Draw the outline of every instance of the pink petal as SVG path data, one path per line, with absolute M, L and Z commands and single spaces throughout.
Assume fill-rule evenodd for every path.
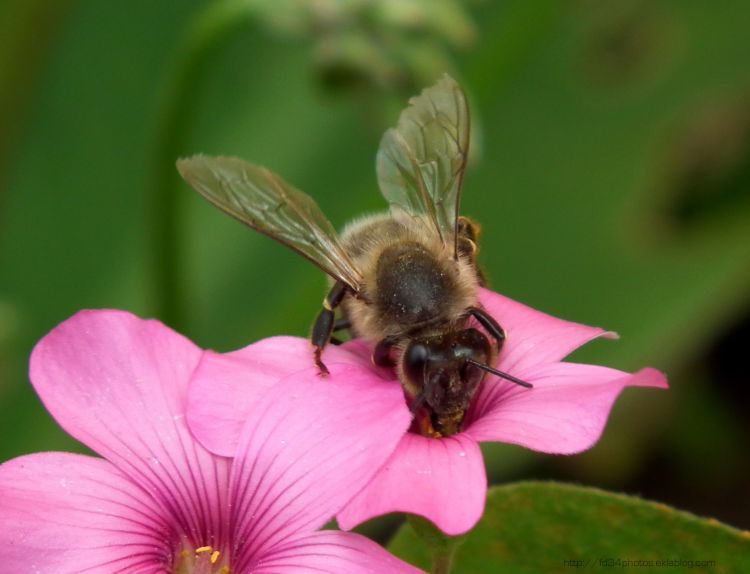
M 393 512 L 403 512 L 420 515 L 430 520 L 448 535 L 458 535 L 470 530 L 480 518 L 484 509 L 487 482 L 482 455 L 476 442 L 470 437 L 462 433 L 451 437 L 434 439 L 408 433 L 403 436 L 395 452 L 373 479 L 337 516 L 340 526 L 347 530 L 373 517 Z
M 188 393 L 187 419 L 189 427 L 198 440 L 213 453 L 231 457 L 235 452 L 239 435 L 250 411 L 265 391 L 282 377 L 310 366 L 312 356 L 309 342 L 296 337 L 275 337 L 266 339 L 234 352 L 223 354 L 207 351 L 193 376 Z
M 507 337 L 499 358 L 498 368 L 512 374 L 530 366 L 559 361 L 584 344 L 600 336 L 616 338 L 616 334 L 595 327 L 591 327 L 559 319 L 536 310 L 487 289 L 480 289 L 480 301 L 484 307 L 501 325 L 505 329 Z
M 280 336 L 262 340 L 242 349 L 226 354 L 220 354 L 207 351 L 193 377 L 188 394 L 187 418 L 190 429 L 199 441 L 209 450 L 223 456 L 233 456 L 236 450 L 240 434 L 249 413 L 263 394 L 280 379 L 295 372 L 307 369 L 314 364 L 311 344 L 308 340 L 296 337 Z M 349 351 L 346 347 L 331 346 L 326 348 L 323 358 L 327 365 L 342 363 L 368 366 L 369 359 Z
M 529 368 L 519 373 L 520 377 L 534 384 L 534 389 L 523 389 L 511 383 L 493 378 L 485 381 L 486 390 L 467 415 L 468 427 L 464 432 L 478 441 L 494 441 L 518 444 L 538 451 L 556 454 L 573 454 L 587 449 L 594 445 L 601 435 L 614 402 L 624 388 L 630 386 L 668 388 L 663 374 L 653 368 L 646 368 L 634 374 L 600 366 L 569 363 L 553 363 Z
M 357 534 L 334 531 L 321 531 L 294 538 L 275 548 L 263 557 L 261 564 L 252 569 L 253 574 L 308 574 L 312 572 L 324 574 L 416 574 L 424 572 L 400 560 L 369 539 Z
M 364 486 L 392 453 L 411 421 L 400 385 L 374 377 L 369 371 L 358 367 L 330 363 L 331 377 L 321 378 L 314 367 L 285 378 L 269 390 L 250 414 L 242 435 L 233 471 L 231 498 L 233 511 L 232 527 L 237 540 L 247 542 L 232 554 L 241 557 L 235 566 L 240 572 L 253 559 L 264 556 L 266 551 L 293 535 L 319 528 Z
M 34 572 L 40 574 L 68 574 L 84 572 L 94 574 L 164 572 L 163 566 L 168 555 L 168 541 L 175 536 L 145 493 L 126 478 L 111 463 L 91 457 L 64 453 L 41 453 L 17 458 L 0 466 L 0 545 L 2 549 L 1 572 Z
M 223 516 L 229 473 L 229 461 L 217 459 L 193 440 L 184 419 L 187 384 L 203 352 L 185 338 L 156 321 L 144 321 L 128 313 L 116 311 L 83 311 L 61 324 L 39 342 L 32 353 L 30 369 L 31 380 L 46 407 L 67 432 L 106 458 L 159 502 L 163 509 L 192 541 L 198 544 L 220 544 L 210 536 L 226 520 Z

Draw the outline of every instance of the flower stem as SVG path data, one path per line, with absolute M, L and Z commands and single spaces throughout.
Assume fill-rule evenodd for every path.
M 455 546 L 453 546 L 448 553 L 442 554 L 436 552 L 433 556 L 432 574 L 450 574 L 453 561 L 453 556 L 455 552 Z
M 241 24 L 247 23 L 255 12 L 254 3 L 247 0 L 223 0 L 210 3 L 193 18 L 175 56 L 171 75 L 166 84 L 156 137 L 153 172 L 155 225 L 154 240 L 154 276 L 156 287 L 156 314 L 165 322 L 178 329 L 184 329 L 186 298 L 182 289 L 185 275 L 180 268 L 186 258 L 180 253 L 180 198 L 184 193 L 174 164 L 180 155 L 188 152 L 185 147 L 194 100 L 194 89 L 209 68 L 214 54 Z
M 413 515 L 408 515 L 407 520 L 417 535 L 425 544 L 430 550 L 432 557 L 432 574 L 450 574 L 456 550 L 463 540 L 463 536 L 457 537 L 448 536 L 441 531 L 431 522 L 421 517 Z

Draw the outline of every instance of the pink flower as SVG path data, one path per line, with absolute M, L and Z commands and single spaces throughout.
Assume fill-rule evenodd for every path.
M 369 484 L 336 516 L 345 530 L 375 516 L 393 512 L 408 512 L 426 517 L 451 536 L 470 530 L 482 515 L 486 496 L 487 480 L 479 444 L 482 440 L 518 444 L 537 451 L 555 454 L 574 454 L 592 447 L 600 437 L 615 399 L 626 386 L 668 387 L 663 374 L 649 367 L 632 374 L 601 366 L 560 362 L 572 351 L 595 338 L 610 335 L 603 330 L 557 319 L 484 289 L 479 297 L 486 310 L 502 324 L 508 337 L 499 358 L 498 368 L 534 385 L 534 389 L 526 389 L 494 376 L 486 378 L 474 399 L 460 434 L 437 439 L 406 432 L 402 434 L 394 453 Z M 246 413 L 267 389 L 273 389 L 277 380 L 311 363 L 309 342 L 284 336 L 266 340 L 225 356 L 214 355 L 201 365 L 188 398 L 188 421 L 196 436 L 209 450 L 231 457 L 238 445 L 239 432 Z M 324 358 L 327 365 L 345 365 L 376 388 L 388 380 L 395 386 L 399 383 L 392 372 L 374 368 L 369 362 L 369 348 L 356 340 L 341 347 L 327 347 Z M 264 372 L 265 378 L 251 381 L 245 373 L 251 370 Z M 216 392 L 215 380 L 221 380 L 221 392 Z M 397 409 L 408 412 L 405 401 Z M 311 384 L 316 376 L 307 371 Z
M 234 461 L 211 453 L 191 438 L 184 416 L 187 387 L 193 373 L 204 366 L 205 353 L 186 339 L 155 321 L 144 321 L 121 311 L 83 311 L 54 329 L 33 349 L 30 377 L 44 404 L 65 430 L 105 458 L 65 453 L 38 453 L 14 459 L 0 466 L 0 539 L 2 572 L 133 574 L 160 573 L 263 573 L 344 572 L 419 573 L 364 537 L 341 531 L 316 531 L 369 481 L 391 452 L 409 423 L 399 390 L 387 384 L 376 384 L 359 369 L 344 365 L 335 366 L 335 376 L 325 381 L 303 372 L 301 377 L 281 379 L 248 409 L 235 441 Z M 223 388 L 220 380 L 215 382 L 216 394 Z

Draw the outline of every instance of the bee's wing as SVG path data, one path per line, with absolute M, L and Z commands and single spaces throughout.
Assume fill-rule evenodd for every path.
M 401 113 L 397 126 L 388 130 L 382 138 L 377 157 L 377 172 L 381 192 L 394 210 L 400 210 L 415 216 L 424 217 L 431 222 L 444 243 L 452 237 L 455 251 L 456 229 L 462 182 L 468 155 L 470 129 L 469 112 L 464 92 L 451 76 L 445 75 L 435 85 L 425 89 L 420 95 L 411 99 L 409 107 Z
M 208 157 L 200 155 L 178 160 L 177 167 L 182 177 L 198 192 L 217 207 L 245 224 L 293 249 L 311 261 L 335 279 L 344 282 L 356 293 L 360 290 L 362 279 L 361 275 L 342 246 L 333 227 L 311 197 L 293 187 L 272 171 L 232 157 Z

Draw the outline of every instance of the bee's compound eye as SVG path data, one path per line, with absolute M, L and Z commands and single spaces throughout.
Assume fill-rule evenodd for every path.
M 425 365 L 430 354 L 428 346 L 422 343 L 416 342 L 412 342 L 407 348 L 403 357 L 403 366 L 404 374 L 412 381 L 421 383 L 424 376 Z
M 485 364 L 490 354 L 490 344 L 486 337 L 477 329 L 469 328 L 458 333 L 456 337 L 458 344 L 455 348 L 454 352 L 455 358 L 472 359 Z

